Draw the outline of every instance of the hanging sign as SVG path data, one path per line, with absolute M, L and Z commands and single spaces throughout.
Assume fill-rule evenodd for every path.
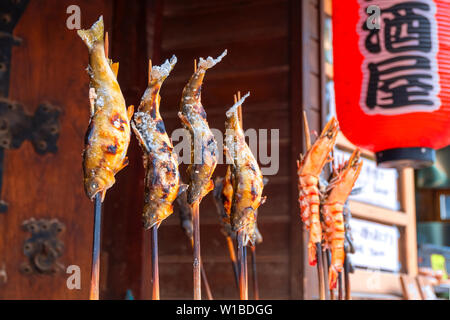
M 440 0 L 347 0 L 345 1 L 333 1 L 333 31 L 334 75 L 337 116 L 344 134 L 354 145 L 376 152 L 378 164 L 388 167 L 422 167 L 432 165 L 435 155 L 434 150 L 450 145 L 450 1 Z
M 384 270 L 396 272 L 400 270 L 398 243 L 399 233 L 397 227 L 384 225 L 359 219 L 352 218 L 350 221 L 350 225 L 354 239 L 355 253 L 350 257 L 355 266 L 379 270 Z

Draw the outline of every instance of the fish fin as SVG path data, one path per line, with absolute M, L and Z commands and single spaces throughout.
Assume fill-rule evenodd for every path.
M 134 113 L 134 105 L 130 105 L 127 110 L 128 119 L 131 121 L 132 117 Z
M 93 50 L 95 43 L 100 41 L 103 42 L 104 40 L 104 29 L 103 16 L 100 16 L 100 17 L 97 22 L 94 23 L 90 29 L 84 30 L 78 30 L 77 33 L 85 43 L 89 49 L 89 50 Z
M 89 93 L 90 109 L 91 113 L 91 117 L 93 117 L 95 113 L 95 101 L 97 97 L 96 93 L 95 88 L 90 88 Z
M 143 138 L 140 132 L 137 128 L 134 121 L 131 121 L 131 126 L 136 136 L 136 137 L 140 144 L 142 148 L 146 148 L 145 149 L 148 153 L 150 151 L 147 146 L 144 139 Z M 144 166 L 145 168 L 145 165 Z
M 266 202 L 267 198 L 267 196 L 265 196 L 261 198 L 260 205 L 262 205 Z
M 206 187 L 206 191 L 205 195 L 206 194 L 211 191 L 214 190 L 214 182 L 211 178 L 211 180 L 209 180 L 208 185 Z
M 119 69 L 119 62 L 115 62 L 117 63 L 112 63 L 111 68 L 116 78 L 117 78 Z
M 178 193 L 177 197 L 178 196 L 182 194 L 187 191 L 187 190 L 189 186 L 185 184 L 180 184 L 179 187 Z
M 103 204 L 106 194 L 106 189 L 102 191 L 101 192 L 101 201 Z
M 185 115 L 184 116 L 182 112 L 178 112 L 178 116 L 182 122 L 186 127 L 191 128 L 191 125 Z
M 116 174 L 117 173 L 127 166 L 129 163 L 128 157 L 125 157 L 122 162 L 121 166 L 116 170 Z

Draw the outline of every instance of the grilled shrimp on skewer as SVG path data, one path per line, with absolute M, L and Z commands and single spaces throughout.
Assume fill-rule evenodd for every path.
M 237 109 L 249 95 L 249 93 L 236 103 L 226 112 L 227 120 L 225 124 L 226 132 L 226 138 L 225 136 L 226 146 L 225 150 L 229 160 L 232 164 L 233 190 L 233 199 L 231 211 L 231 222 L 234 232 L 243 232 L 243 245 L 246 246 L 250 240 L 253 246 L 256 240 L 255 225 L 256 227 L 256 210 L 266 199 L 261 197 L 264 185 L 263 177 L 258 164 L 245 140 L 244 132 L 240 126 Z
M 345 237 L 345 233 L 343 212 L 343 208 L 347 200 L 358 177 L 362 167 L 362 161 L 360 161 L 360 150 L 356 148 L 349 160 L 345 162 L 342 166 L 337 169 L 336 174 L 328 186 L 326 199 L 323 208 L 324 220 L 331 250 L 332 257 L 329 272 L 329 288 L 333 290 L 336 286 L 338 273 L 342 271 L 345 255 L 344 247 Z
M 189 181 L 188 198 L 188 203 L 191 204 L 202 199 L 208 193 L 214 188 L 214 184 L 211 178 L 218 161 L 218 153 L 217 144 L 213 134 L 210 129 L 206 117 L 206 113 L 201 103 L 201 89 L 206 70 L 216 65 L 226 54 L 226 50 L 216 59 L 209 57 L 205 60 L 201 57 L 198 66 L 183 91 L 180 109 L 179 116 L 185 128 L 189 129 L 191 136 L 191 163 L 188 168 Z
M 144 227 L 148 230 L 155 225 L 159 226 L 162 221 L 172 214 L 173 210 L 173 203 L 178 195 L 180 184 L 180 177 L 178 169 L 178 160 L 171 141 L 166 132 L 164 124 L 159 111 L 160 105 L 160 97 L 159 93 L 163 82 L 167 78 L 177 61 L 174 55 L 169 62 L 167 59 L 164 64 L 160 66 L 149 67 L 149 80 L 148 87 L 143 96 L 138 110 L 135 114 L 132 126 L 144 153 L 144 166 L 146 170 L 145 181 L 145 191 L 143 217 Z
M 117 64 L 111 65 L 105 55 L 104 40 L 104 29 L 103 18 L 102 17 L 88 30 L 78 30 L 78 34 L 89 48 L 89 62 L 88 71 L 90 78 L 90 89 L 91 115 L 89 127 L 85 139 L 85 149 L 83 155 L 84 183 L 87 196 L 92 200 L 99 191 L 103 201 L 107 190 L 115 183 L 115 174 L 128 164 L 126 155 L 130 139 L 130 120 L 133 113 L 133 107 L 126 108 L 125 101 L 116 78 Z
M 305 133 L 307 145 L 307 151 L 304 156 L 300 155 L 301 160 L 297 162 L 298 173 L 299 202 L 301 209 L 301 216 L 303 222 L 309 231 L 309 239 L 308 248 L 309 264 L 313 266 L 317 263 L 316 243 L 321 243 L 322 237 L 322 232 L 319 207 L 320 203 L 318 184 L 319 180 L 319 176 L 322 171 L 324 166 L 330 159 L 329 155 L 335 144 L 338 131 L 338 122 L 334 117 L 329 121 L 318 138 L 312 146 L 309 137 L 309 130 L 305 114 L 304 113 L 305 129 Z

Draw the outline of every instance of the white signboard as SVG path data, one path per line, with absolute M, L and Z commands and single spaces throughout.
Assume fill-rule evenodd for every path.
M 363 161 L 364 162 L 358 179 L 355 185 L 355 188 L 361 187 L 361 192 L 356 195 L 351 195 L 349 199 L 391 209 L 397 211 L 400 207 L 397 195 L 397 184 L 398 174 L 396 169 L 390 169 L 378 168 L 375 161 L 364 158 Z M 352 154 L 335 148 L 335 165 L 350 158 Z
M 385 270 L 397 272 L 400 269 L 398 244 L 399 234 L 397 227 L 389 226 L 358 219 L 352 218 L 350 222 L 352 233 L 354 239 L 355 253 L 351 255 L 351 260 L 354 265 L 358 267 L 363 267 L 373 269 Z

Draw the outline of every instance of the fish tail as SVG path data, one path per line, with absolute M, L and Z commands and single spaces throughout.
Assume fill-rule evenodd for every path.
M 94 47 L 95 43 L 104 41 L 104 29 L 103 16 L 100 16 L 100 17 L 97 22 L 94 23 L 90 29 L 84 30 L 78 30 L 77 32 L 78 34 L 88 47 L 91 51 Z

